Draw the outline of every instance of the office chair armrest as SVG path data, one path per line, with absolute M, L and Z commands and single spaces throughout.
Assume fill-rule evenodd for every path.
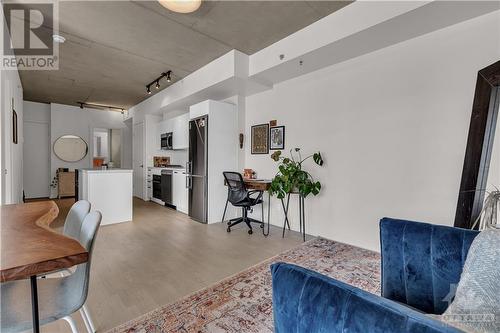
M 263 195 L 263 191 L 259 190 L 251 190 L 247 192 L 247 197 L 255 202 L 259 201 L 262 197 Z M 254 198 L 251 197 L 251 196 L 256 193 L 258 193 L 258 196 Z

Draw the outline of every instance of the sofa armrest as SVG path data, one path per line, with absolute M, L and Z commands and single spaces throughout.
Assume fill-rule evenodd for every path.
M 469 248 L 473 240 L 479 232 L 471 230 L 389 218 L 383 218 L 380 222 L 380 234 L 382 265 L 381 270 L 382 297 L 387 298 L 410 306 L 426 313 L 437 314 L 443 314 L 453 297 L 455 287 L 458 283 Z
M 367 333 L 402 333 L 406 332 L 419 333 L 456 333 L 460 331 L 443 323 L 402 305 L 320 274 L 292 264 L 276 263 L 271 266 L 273 289 L 273 308 L 275 329 L 275 333 L 309 333 L 323 332 L 333 333 L 338 332 Z

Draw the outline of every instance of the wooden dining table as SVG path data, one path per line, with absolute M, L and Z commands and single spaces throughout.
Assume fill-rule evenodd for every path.
M 39 333 L 39 323 L 37 281 L 37 277 L 53 271 L 71 267 L 88 261 L 88 252 L 77 240 L 67 237 L 51 229 L 49 225 L 58 216 L 59 210 L 54 201 L 42 201 L 38 202 L 0 206 L 0 242 L 0 283 L 30 278 L 33 327 L 33 332 Z

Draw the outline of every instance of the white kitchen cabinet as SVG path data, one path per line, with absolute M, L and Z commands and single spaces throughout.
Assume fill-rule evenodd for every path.
M 173 171 L 172 184 L 172 196 L 173 204 L 176 206 L 177 210 L 186 214 L 188 213 L 188 190 L 186 186 L 186 173 L 183 171 Z
M 188 131 L 189 123 L 189 113 L 188 113 L 172 118 L 173 132 L 173 149 L 188 149 L 189 145 L 189 129 Z
M 189 113 L 187 113 L 170 119 L 164 120 L 158 123 L 157 132 L 158 150 L 161 146 L 160 135 L 171 132 L 173 133 L 173 149 L 188 149 L 189 145 Z

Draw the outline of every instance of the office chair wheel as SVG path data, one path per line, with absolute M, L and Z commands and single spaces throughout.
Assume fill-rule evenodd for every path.
M 251 230 L 248 230 L 248 234 L 251 234 L 249 235 L 253 234 L 253 230 L 249 229 Z
M 230 227 L 227 227 L 226 231 L 229 233 L 230 231 L 231 233 L 231 231 Z
M 264 228 L 264 224 L 260 224 L 260 228 L 264 229 L 262 228 Z

